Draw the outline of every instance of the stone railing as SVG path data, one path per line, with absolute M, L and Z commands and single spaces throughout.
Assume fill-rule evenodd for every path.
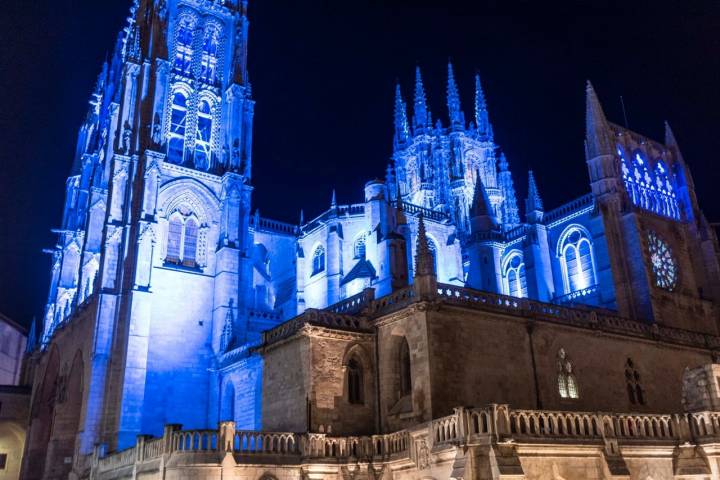
M 424 219 L 431 220 L 442 223 L 450 219 L 446 213 L 429 209 L 421 206 L 409 203 L 402 201 L 404 202 L 400 202 L 400 209 L 404 212 L 413 216 L 418 216 L 422 215 Z M 391 201 L 391 207 L 398 208 L 398 201 Z
M 438 284 L 437 297 L 451 304 L 518 315 L 528 318 L 588 328 L 594 328 L 602 331 L 646 338 L 702 348 L 720 348 L 720 337 L 686 330 L 635 321 L 619 316 L 613 311 L 595 307 L 583 306 L 565 306 L 470 289 L 447 284 Z
M 374 300 L 374 295 L 375 291 L 374 288 L 366 288 L 365 290 L 353 296 L 347 298 L 326 308 L 325 310 L 335 313 L 348 314 L 354 314 L 360 312 Z
M 267 330 L 263 332 L 263 344 L 265 345 L 273 343 L 289 337 L 296 333 L 306 325 L 310 325 L 321 326 L 343 330 L 362 331 L 370 331 L 367 320 L 363 317 L 346 314 L 337 313 L 326 310 L 308 309 L 300 315 L 271 329 Z
M 594 204 L 594 194 L 589 193 L 567 203 L 559 207 L 548 212 L 543 215 L 543 223 L 547 225 L 584 209 L 592 207 Z
M 298 227 L 296 225 L 261 217 L 252 216 L 250 219 L 250 226 L 257 230 L 261 230 L 289 235 L 296 235 L 298 231 Z
M 594 285 L 589 287 L 588 287 L 574 291 L 564 295 L 557 297 L 553 299 L 553 303 L 564 305 L 572 303 L 579 298 L 587 297 L 587 296 L 596 294 L 598 291 L 598 285 Z
M 167 425 L 161 438 L 139 437 L 136 447 L 104 456 L 101 446 L 89 458 L 91 479 L 122 476 L 128 467 L 142 467 L 142 471 L 164 468 L 170 457 L 191 454 L 193 462 L 220 462 L 218 455 L 199 457 L 195 454 L 206 452 L 232 453 L 238 464 L 248 465 L 274 463 L 283 464 L 313 461 L 353 464 L 359 460 L 375 462 L 410 460 L 417 452 L 416 441 L 422 441 L 434 452 L 465 446 L 510 441 L 517 444 L 566 444 L 571 441 L 602 446 L 610 442 L 616 445 L 694 445 L 714 444 L 720 441 L 720 412 L 709 411 L 683 414 L 635 414 L 512 409 L 506 405 L 492 405 L 482 408 L 457 407 L 453 414 L 394 433 L 367 436 L 333 436 L 323 433 L 302 433 L 235 430 L 235 422 L 221 422 L 217 430 L 181 430 L 180 425 Z M 157 458 L 165 458 L 165 462 L 157 462 Z

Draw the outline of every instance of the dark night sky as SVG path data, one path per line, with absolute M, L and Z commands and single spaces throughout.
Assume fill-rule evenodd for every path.
M 702 207 L 712 221 L 720 221 L 720 203 L 712 192 L 720 182 L 717 153 L 720 149 L 720 12 L 717 2 L 659 2 L 575 3 L 428 0 L 364 1 L 299 1 L 251 0 L 250 72 L 257 103 L 254 144 L 254 200 L 263 215 L 294 222 L 301 206 L 309 218 L 328 206 L 333 185 L 341 203 L 361 202 L 364 181 L 383 174 L 391 149 L 393 84 L 399 78 L 409 98 L 416 63 L 422 66 L 434 118 L 447 116 L 444 99 L 447 58 L 453 58 L 467 118 L 472 114 L 472 76 L 477 69 L 482 76 L 497 141 L 508 156 L 520 198 L 524 197 L 527 167 L 534 168 L 547 207 L 551 208 L 589 190 L 583 152 L 584 80 L 591 79 L 610 119 L 622 124 L 619 96 L 624 96 L 630 128 L 662 140 L 662 121 L 669 120 L 693 173 Z M 88 107 L 86 103 L 102 61 L 124 21 L 129 0 L 5 0 L 0 18 L 0 141 L 0 311 L 24 323 L 42 313 L 49 277 L 49 258 L 40 251 L 55 244 L 50 228 L 59 226 L 66 177 L 70 169 L 77 131 Z

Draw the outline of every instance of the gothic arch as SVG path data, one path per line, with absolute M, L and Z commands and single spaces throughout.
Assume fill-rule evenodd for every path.
M 235 421 L 236 391 L 233 382 L 229 378 L 226 379 L 222 388 L 222 393 L 220 409 L 220 421 Z
M 187 203 L 203 225 L 208 225 L 218 223 L 219 219 L 217 214 L 220 210 L 220 203 L 217 197 L 211 189 L 197 180 L 188 177 L 172 180 L 162 185 L 159 191 L 158 197 L 159 211 L 160 216 L 166 217 L 174 212 L 177 207 L 183 203 Z
M 525 275 L 525 271 L 524 257 L 522 251 L 518 249 L 511 249 L 506 252 L 501 263 L 501 268 L 503 284 L 503 294 L 519 297 L 527 297 L 527 283 Z M 514 264 L 515 259 L 519 259 L 519 263 Z
M 564 293 L 567 294 L 593 286 L 598 284 L 597 271 L 597 267 L 594 249 L 594 244 L 589 230 L 581 224 L 570 224 L 563 231 L 559 237 L 556 246 L 556 256 L 559 260 L 562 274 L 563 286 Z M 588 278 L 574 279 L 575 275 L 582 276 L 582 265 L 580 265 L 582 252 L 583 247 L 587 248 L 588 261 L 587 268 L 590 272 Z M 570 257 L 576 261 L 576 266 L 569 265 L 568 253 L 572 253 L 573 257 Z M 577 233 L 579 238 L 575 241 L 571 241 L 571 236 Z M 576 282 L 581 284 L 581 288 L 577 288 Z

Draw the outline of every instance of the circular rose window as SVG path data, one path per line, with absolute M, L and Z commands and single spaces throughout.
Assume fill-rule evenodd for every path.
M 668 290 L 672 290 L 676 287 L 678 279 L 678 269 L 676 261 L 668 244 L 663 240 L 654 232 L 649 232 L 648 236 L 650 259 L 655 280 L 655 284 L 659 287 Z

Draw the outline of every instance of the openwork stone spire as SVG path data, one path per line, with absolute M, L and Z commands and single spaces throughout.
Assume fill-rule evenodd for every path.
M 418 221 L 418 231 L 416 249 L 416 267 L 415 276 L 434 276 L 435 274 L 434 258 L 430 249 L 423 216 L 421 214 Z
M 602 155 L 609 155 L 613 154 L 613 148 L 612 143 L 608 134 L 608 123 L 601 105 L 592 84 L 588 81 L 586 87 L 586 142 L 588 158 L 593 158 Z
M 431 124 L 430 116 L 428 110 L 420 68 L 419 65 L 416 69 L 415 91 L 414 98 L 414 110 L 413 114 L 414 122 L 414 126 L 421 129 L 425 128 Z
M 454 73 L 452 63 L 448 62 L 448 73 L 447 96 L 447 103 L 449 116 L 450 126 L 456 128 L 464 128 L 464 116 L 461 110 L 461 103 L 457 85 L 454 77 Z
M 520 224 L 520 220 L 516 194 L 512 177 L 507 159 L 504 153 L 500 153 L 499 166 L 498 182 L 504 198 L 502 209 L 503 224 L 509 227 Z
M 489 121 L 489 116 L 487 108 L 487 105 L 482 87 L 479 74 L 475 74 L 475 121 L 478 134 L 481 139 L 487 141 L 493 141 L 493 134 L 492 127 Z
M 409 130 L 406 104 L 403 99 L 399 82 L 396 86 L 394 112 L 394 119 L 395 131 L 394 144 L 395 148 L 403 144 L 407 141 L 409 134 Z

